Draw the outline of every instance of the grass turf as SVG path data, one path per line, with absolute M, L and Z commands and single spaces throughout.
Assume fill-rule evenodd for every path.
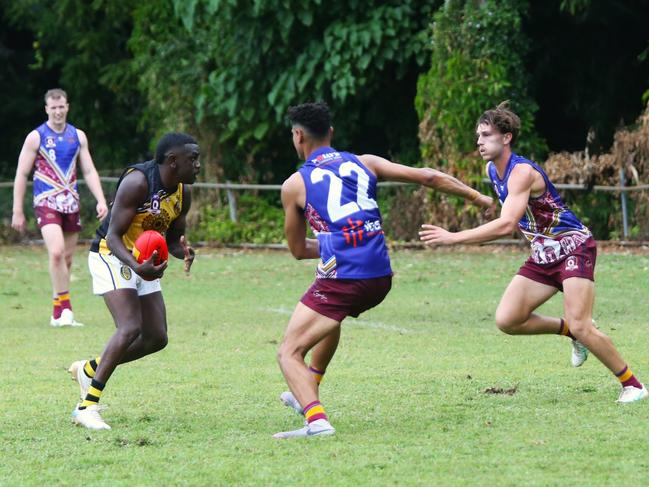
M 170 343 L 164 351 L 118 368 L 107 385 L 101 402 L 110 406 L 103 416 L 113 428 L 110 432 L 93 432 L 73 426 L 69 418 L 79 391 L 65 371 L 72 361 L 98 355 L 114 328 L 102 299 L 93 296 L 83 248 L 76 253 L 71 290 L 75 316 L 87 326 L 75 330 L 48 327 L 50 304 L 46 254 L 42 248 L 0 248 L 0 293 L 3 315 L 0 331 L 0 485 L 374 485 L 557 485 L 564 484 L 627 485 L 644 483 L 649 466 L 646 420 L 649 402 L 625 406 L 615 405 L 619 385 L 593 356 L 579 370 L 570 367 L 570 342 L 561 336 L 509 337 L 496 330 L 492 316 L 501 294 L 525 256 L 517 250 L 469 253 L 456 251 L 392 252 L 395 275 L 392 292 L 380 306 L 359 318 L 344 321 L 340 347 L 321 386 L 321 399 L 338 433 L 334 437 L 286 441 L 272 440 L 272 432 L 300 427 L 302 420 L 279 403 L 278 394 L 286 388 L 275 361 L 275 352 L 292 309 L 312 279 L 314 262 L 295 261 L 285 252 L 200 251 L 191 277 L 183 276 L 180 261 L 171 262 L 162 284 L 168 313 Z M 611 336 L 640 379 L 649 376 L 649 360 L 646 353 L 649 259 L 646 255 L 602 254 L 598 260 L 596 318 L 601 329 Z M 560 294 L 542 308 L 545 313 L 561 314 Z

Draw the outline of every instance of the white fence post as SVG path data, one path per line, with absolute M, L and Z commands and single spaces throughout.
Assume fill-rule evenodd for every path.
M 228 187 L 226 191 L 227 193 L 229 210 L 230 220 L 233 222 L 237 223 L 237 212 L 236 197 L 233 190 Z M 231 184 L 230 180 L 225 182 L 229 185 Z
M 629 234 L 628 225 L 627 199 L 626 191 L 624 190 L 625 184 L 625 173 L 623 167 L 620 170 L 620 180 L 621 196 L 621 200 L 623 223 L 623 236 L 625 240 L 628 239 Z

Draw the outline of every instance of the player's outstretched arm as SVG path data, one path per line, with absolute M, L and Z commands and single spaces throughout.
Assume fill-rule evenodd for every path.
M 27 135 L 19 156 L 14 185 L 13 196 L 12 228 L 22 233 L 25 229 L 26 222 L 23 208 L 24 200 L 29 174 L 33 168 L 40 144 L 40 137 L 37 131 L 34 130 Z
M 289 248 L 293 256 L 297 259 L 310 259 L 319 258 L 319 244 L 317 239 L 312 239 L 306 238 L 306 223 L 303 211 L 306 196 L 306 192 L 303 180 L 299 173 L 295 173 L 282 184 L 281 197 L 285 215 L 285 222 L 284 226 L 285 234 Z
M 491 197 L 482 194 L 478 191 L 468 186 L 452 176 L 436 169 L 428 168 L 415 168 L 392 162 L 384 158 L 375 155 L 365 154 L 358 157 L 364 165 L 374 172 L 379 179 L 393 181 L 417 183 L 446 193 L 460 196 L 470 201 L 477 206 L 488 208 L 492 205 L 493 201 Z
M 184 269 L 186 273 L 189 273 L 195 257 L 195 251 L 187 242 L 185 237 L 186 227 L 186 216 L 191 206 L 191 189 L 183 184 L 183 193 L 181 213 L 176 219 L 172 221 L 166 233 L 166 240 L 170 254 L 179 259 L 184 260 Z
M 425 243 L 431 245 L 487 242 L 513 233 L 526 210 L 533 182 L 533 170 L 532 166 L 520 164 L 513 169 L 508 182 L 508 195 L 502 207 L 499 218 L 475 228 L 454 233 L 434 225 L 422 225 L 422 229 L 419 233 L 420 239 Z
M 99 177 L 90 154 L 88 140 L 86 134 L 81 130 L 77 129 L 77 133 L 80 141 L 79 162 L 84 178 L 89 189 L 97 201 L 96 208 L 97 218 L 101 220 L 107 215 L 108 210 L 106 200 L 104 195 Z
M 148 279 L 161 278 L 167 265 L 166 261 L 159 266 L 153 265 L 156 255 L 156 251 L 152 257 L 140 265 L 123 243 L 122 237 L 126 234 L 136 214 L 137 208 L 144 203 L 143 196 L 148 194 L 148 184 L 144 175 L 141 171 L 135 170 L 125 176 L 119 186 L 112 206 L 110 224 L 105 238 L 111 251 L 118 259 L 131 268 L 139 275 Z

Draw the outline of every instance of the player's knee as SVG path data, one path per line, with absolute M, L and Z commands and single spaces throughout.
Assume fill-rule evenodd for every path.
M 124 342 L 131 343 L 137 339 L 140 334 L 140 326 L 118 326 L 118 332 Z
M 167 346 L 168 342 L 168 337 L 166 333 L 164 333 L 156 336 L 151 340 L 150 344 L 153 351 L 159 351 L 163 349 Z
M 594 330 L 594 328 L 592 324 L 592 320 L 588 319 L 572 319 L 567 321 L 569 325 L 570 332 L 577 338 Z
M 51 261 L 56 262 L 65 262 L 67 259 L 66 253 L 63 247 L 53 247 L 48 249 L 49 256 Z
M 516 329 L 519 324 L 518 320 L 513 319 L 513 318 L 510 314 L 497 310 L 495 315 L 495 319 L 496 325 L 500 331 L 507 334 L 514 335 Z
M 280 365 L 291 359 L 295 354 L 295 347 L 290 344 L 290 342 L 284 341 L 280 346 L 277 355 L 277 360 Z

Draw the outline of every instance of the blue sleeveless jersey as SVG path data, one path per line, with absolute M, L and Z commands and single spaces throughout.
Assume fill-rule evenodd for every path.
M 34 191 L 34 206 L 43 206 L 51 208 L 62 213 L 75 213 L 79 211 L 79 200 L 76 171 L 76 160 L 79 152 L 80 146 L 76 128 L 70 124 L 66 124 L 65 130 L 61 133 L 57 133 L 49 127 L 46 122 L 36 129 L 40 137 L 40 144 L 35 164 L 33 191 Z
M 355 155 L 344 152 L 339 152 L 330 147 L 322 147 L 312 153 L 299 170 L 306 188 L 305 216 L 318 240 L 321 260 L 316 271 L 316 278 L 363 279 L 387 276 L 392 274 L 388 253 L 382 228 L 382 220 L 376 199 L 377 189 L 377 177 L 363 165 Z
M 528 164 L 541 174 L 545 182 L 546 188 L 544 193 L 537 197 L 530 197 L 526 211 L 518 224 L 519 228 L 531 245 L 531 259 L 538 264 L 548 264 L 557 262 L 564 259 L 588 239 L 592 236 L 590 231 L 564 203 L 545 172 L 539 165 L 516 154 L 512 153 L 502 179 L 498 175 L 495 165 L 490 161 L 487 167 L 487 172 L 502 205 L 506 199 L 508 194 L 507 184 L 511 173 L 514 167 L 519 164 Z

